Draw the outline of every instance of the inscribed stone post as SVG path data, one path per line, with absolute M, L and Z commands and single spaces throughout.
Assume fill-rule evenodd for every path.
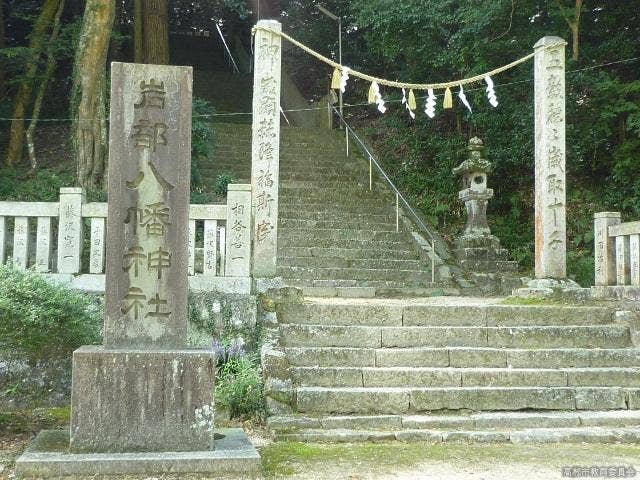
M 190 67 L 170 67 L 136 64 L 113 63 L 112 68 L 108 224 L 107 228 L 105 346 L 116 348 L 128 346 L 145 347 L 181 347 L 185 345 L 187 317 L 187 282 L 191 123 L 192 72 Z
M 226 248 L 226 276 L 233 277 L 248 277 L 250 273 L 251 207 L 251 185 L 241 184 L 230 184 L 227 199 L 227 230 L 228 232 Z
M 58 245 L 57 272 L 65 274 L 75 274 L 80 272 L 81 260 L 82 236 L 82 205 L 84 201 L 84 193 L 82 188 L 72 187 L 60 188 L 59 200 Z
M 565 42 L 559 37 L 547 36 L 538 41 L 534 47 L 536 51 L 534 71 L 535 83 L 535 270 L 536 278 L 566 279 L 566 184 L 565 161 Z
M 595 261 L 595 286 L 601 286 L 614 285 L 616 280 L 615 238 L 609 236 L 609 226 L 620 224 L 622 215 L 618 212 L 598 212 L 594 214 L 594 239 Z
M 252 147 L 252 200 L 254 212 L 253 242 L 254 246 L 253 261 L 253 273 L 255 277 L 272 277 L 276 275 L 278 206 L 280 114 L 281 65 L 281 39 L 278 35 L 258 29 L 255 36 L 255 56 L 253 102 Z M 260 20 L 257 25 L 276 31 L 281 31 L 281 24 L 273 20 Z
M 51 217 L 37 217 L 37 224 L 36 257 L 35 271 L 43 273 L 50 271 L 50 257 L 52 233 L 51 228 Z

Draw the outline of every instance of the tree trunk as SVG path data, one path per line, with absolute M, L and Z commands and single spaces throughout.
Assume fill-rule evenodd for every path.
M 54 74 L 56 67 L 56 61 L 54 52 L 54 48 L 60 31 L 61 17 L 65 4 L 65 0 L 61 0 L 56 13 L 52 31 L 48 41 L 46 70 L 43 78 L 39 85 L 32 113 L 32 119 L 26 132 L 27 148 L 32 172 L 35 172 L 37 168 L 37 161 L 35 149 L 34 133 L 38 122 L 43 101 L 48 85 Z
M 142 36 L 142 55 L 143 63 L 164 65 L 169 64 L 169 36 L 168 13 L 168 0 L 144 0 L 141 19 L 142 27 L 141 38 Z
M 72 116 L 74 120 L 72 127 L 77 164 L 77 183 L 84 188 L 93 188 L 98 184 L 104 171 L 107 151 L 106 138 L 106 117 L 105 106 L 106 64 L 110 38 L 115 14 L 115 2 L 111 0 L 87 0 L 74 68 L 74 85 L 72 91 Z
M 57 11 L 60 0 L 46 0 L 30 36 L 30 43 L 29 47 L 32 56 L 27 63 L 24 78 L 19 87 L 19 89 L 14 101 L 13 120 L 11 125 L 10 138 L 5 162 L 9 166 L 13 166 L 21 159 L 24 146 L 24 118 L 26 110 L 31 98 L 34 80 L 38 67 L 47 33 Z
M 143 5 L 143 0 L 134 0 L 134 63 L 144 63 L 143 44 L 144 46 L 143 27 L 143 18 L 144 14 Z

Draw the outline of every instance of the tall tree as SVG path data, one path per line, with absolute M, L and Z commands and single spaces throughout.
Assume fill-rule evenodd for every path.
M 168 0 L 135 0 L 134 4 L 135 8 L 134 41 L 135 61 L 141 63 L 169 65 L 169 30 L 168 7 Z
M 0 102 L 4 99 L 6 95 L 6 89 L 5 78 L 4 63 L 3 59 L 0 55 Z M 4 19 L 3 11 L 4 7 L 4 1 L 0 0 L 0 49 L 5 48 Z
M 572 34 L 572 59 L 576 62 L 579 58 L 579 49 L 580 23 L 584 0 L 575 0 L 573 8 L 565 6 L 562 0 L 556 0 L 556 3 Z
M 75 146 L 77 165 L 77 181 L 81 187 L 92 188 L 98 184 L 105 169 L 107 150 L 106 114 L 105 99 L 107 54 L 115 15 L 115 0 L 87 0 L 75 61 L 71 103 L 73 122 L 72 130 Z
M 21 159 L 24 147 L 25 127 L 24 119 L 26 110 L 31 100 L 33 86 L 45 42 L 59 6 L 61 0 L 45 0 L 43 7 L 31 33 L 29 43 L 30 57 L 26 64 L 25 73 L 15 97 L 9 143 L 5 162 L 9 166 L 14 165 Z

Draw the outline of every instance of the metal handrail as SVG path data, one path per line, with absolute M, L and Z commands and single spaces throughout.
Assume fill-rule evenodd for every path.
M 343 116 L 335 106 L 329 104 L 332 109 L 337 115 L 345 129 L 347 157 L 349 153 L 349 133 L 357 141 L 369 158 L 369 189 L 372 190 L 372 165 L 375 165 L 379 173 L 396 194 L 396 230 L 399 231 L 399 201 L 400 199 L 419 227 L 426 233 L 429 238 L 432 253 L 431 264 L 431 275 L 433 284 L 435 281 L 435 238 L 418 215 L 392 181 L 365 144 L 346 121 Z

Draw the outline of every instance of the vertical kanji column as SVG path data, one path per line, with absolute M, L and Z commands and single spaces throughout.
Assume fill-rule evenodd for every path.
M 278 35 L 257 28 L 255 38 L 255 54 L 253 104 L 252 149 L 252 200 L 254 216 L 253 225 L 253 277 L 271 277 L 276 276 L 278 208 L 280 115 L 281 67 L 281 39 Z M 273 20 L 260 20 L 257 27 L 265 27 L 275 31 L 281 31 L 281 24 Z
M 566 279 L 566 184 L 565 151 L 565 42 L 559 37 L 547 36 L 538 41 L 534 47 L 537 51 L 534 68 L 535 86 L 535 278 Z

